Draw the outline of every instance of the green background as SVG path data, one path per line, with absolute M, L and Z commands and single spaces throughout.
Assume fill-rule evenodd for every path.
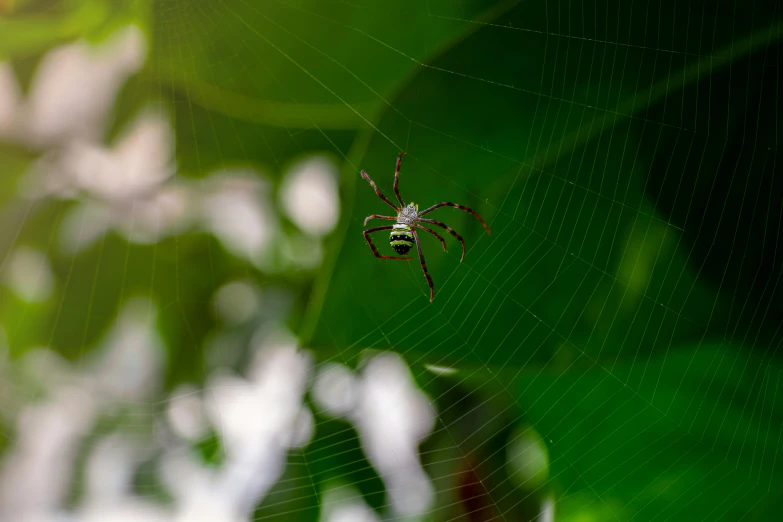
M 269 275 L 233 258 L 209 235 L 188 233 L 152 246 L 131 245 L 115 234 L 72 259 L 49 247 L 69 202 L 42 202 L 31 209 L 13 196 L 15 183 L 36 155 L 19 147 L 0 145 L 3 255 L 20 242 L 47 251 L 61 286 L 45 305 L 26 305 L 4 289 L 0 305 L 12 357 L 44 344 L 75 360 L 92 349 L 127 296 L 145 292 L 161 303 L 160 328 L 170 353 L 165 387 L 205 380 L 204 342 L 216 326 L 209 302 L 218 285 L 248 275 L 262 287 L 282 286 L 296 295 L 286 321 L 318 359 L 355 365 L 368 347 L 401 353 L 440 412 L 437 432 L 422 445 L 422 459 L 439 492 L 431 520 L 490 520 L 493 508 L 510 520 L 527 520 L 546 496 L 555 498 L 557 520 L 778 520 L 783 506 L 781 344 L 781 199 L 780 155 L 781 7 L 773 2 L 499 2 L 177 1 L 28 0 L 11 3 L 0 20 L 0 59 L 10 60 L 22 81 L 28 83 L 41 56 L 54 46 L 82 36 L 98 43 L 119 26 L 136 22 L 150 39 L 148 63 L 120 92 L 109 138 L 117 134 L 139 106 L 162 101 L 173 114 L 179 175 L 196 179 L 225 166 L 254 165 L 278 181 L 289 164 L 305 153 L 326 152 L 340 164 L 341 221 L 325 243 L 325 259 L 320 269 Z M 385 504 L 383 487 L 348 424 L 317 415 L 315 438 L 304 451 L 292 454 L 283 480 L 258 507 L 257 517 L 317 517 L 320 489 L 336 480 L 355 485 L 376 509 Z M 490 237 L 469 214 L 443 207 L 430 217 L 444 221 L 466 238 L 467 255 L 461 264 L 459 244 L 447 235 L 447 253 L 429 235 L 422 238 L 436 293 L 432 304 L 418 264 L 380 261 L 372 256 L 361 234 L 364 216 L 389 210 L 358 174 L 364 168 L 390 197 L 395 157 L 405 149 L 400 192 L 423 207 L 450 200 L 475 208 L 493 228 Z M 549 456 L 548 479 L 534 486 L 515 483 L 502 463 L 503 448 L 514 428 L 537 433 Z M 453 476 L 468 461 L 486 487 L 472 498 L 483 506 L 470 515 Z M 458 372 L 437 377 L 426 365 L 449 366 Z M 215 454 L 216 437 L 203 445 L 205 458 Z M 154 464 L 144 480 L 154 482 Z

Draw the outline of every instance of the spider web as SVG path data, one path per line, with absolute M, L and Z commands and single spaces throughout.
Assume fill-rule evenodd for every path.
M 198 3 L 165 1 L 126 10 L 142 29 L 150 54 L 119 92 L 105 140 L 120 159 L 95 170 L 101 180 L 132 160 L 119 145 L 134 121 L 171 126 L 171 160 L 139 164 L 135 172 L 174 169 L 170 179 L 121 179 L 117 188 L 82 184 L 74 197 L 61 190 L 31 199 L 20 189 L 5 201 L 3 318 L 8 350 L 3 372 L 3 495 L 16 513 L 107 520 L 132 512 L 135 520 L 773 520 L 779 511 L 781 411 L 779 252 L 783 191 L 772 173 L 779 171 L 780 7 L 762 4 L 585 3 L 472 3 L 252 2 L 223 0 Z M 466 238 L 467 256 L 447 233 L 447 252 L 428 234 L 419 235 L 436 291 L 433 304 L 419 264 L 377 260 L 360 234 L 364 217 L 390 211 L 358 174 L 363 168 L 391 200 L 394 160 L 404 150 L 399 190 L 423 208 L 447 200 L 473 208 L 491 225 L 491 237 L 471 215 L 444 207 L 426 217 L 442 221 Z M 325 226 L 330 214 L 286 209 L 284 192 L 314 153 L 320 173 L 339 164 L 339 223 Z M 31 155 L 10 144 L 0 156 L 24 187 L 32 173 L 69 171 L 44 144 Z M 34 464 L 53 439 L 61 445 L 48 480 Z M 21 57 L 13 63 L 20 78 L 42 68 L 40 58 Z M 9 502 L 19 491 L 8 477 L 20 469 L 23 494 L 39 502 Z M 21 442 L 49 426 L 60 438 Z M 383 232 L 373 237 L 381 253 L 392 255 Z M 304 206 L 330 207 L 322 193 Z M 167 144 L 160 130 L 150 141 Z

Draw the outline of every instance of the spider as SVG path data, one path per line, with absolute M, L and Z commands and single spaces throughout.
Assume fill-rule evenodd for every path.
M 421 217 L 440 207 L 449 206 L 468 212 L 477 218 L 490 235 L 490 229 L 481 217 L 473 210 L 464 206 L 450 202 L 441 202 L 419 212 L 419 206 L 412 201 L 406 205 L 401 196 L 398 188 L 401 159 L 406 152 L 402 152 L 397 158 L 395 176 L 393 188 L 400 207 L 393 204 L 387 197 L 383 195 L 374 182 L 363 169 L 361 173 L 362 177 L 367 180 L 375 191 L 377 196 L 396 211 L 396 216 L 389 216 L 374 214 L 364 219 L 364 226 L 372 219 L 379 219 L 395 221 L 394 225 L 369 228 L 362 232 L 374 255 L 381 259 L 400 260 L 407 261 L 413 259 L 408 257 L 381 256 L 368 235 L 379 231 L 390 230 L 390 244 L 397 254 L 406 255 L 415 243 L 423 272 L 430 289 L 430 303 L 434 297 L 434 287 L 432 279 L 427 270 L 423 253 L 416 229 L 422 230 L 436 237 L 441 243 L 445 252 L 446 246 L 445 239 L 433 230 L 422 225 L 424 223 L 441 227 L 462 243 L 462 255 L 460 262 L 464 259 L 465 251 L 465 242 L 460 235 L 444 223 Z

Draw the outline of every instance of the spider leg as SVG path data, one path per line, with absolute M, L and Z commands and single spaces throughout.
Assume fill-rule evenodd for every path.
M 401 206 L 402 207 L 406 206 L 401 196 L 398 188 L 400 168 L 401 166 L 401 160 L 403 156 L 407 153 L 403 151 L 400 154 L 397 159 L 396 164 L 395 178 L 394 182 L 393 189 L 398 200 Z
M 370 239 L 369 234 L 374 232 L 386 230 L 392 230 L 394 226 L 383 226 L 379 227 L 376 227 L 364 230 L 363 234 L 373 253 L 377 257 L 381 259 L 400 260 L 410 260 L 413 258 L 408 258 L 388 256 L 380 255 L 376 248 Z
M 462 246 L 462 256 L 460 261 L 464 260 L 464 257 L 466 250 L 464 239 L 455 231 L 448 226 L 443 223 L 438 221 L 424 218 L 426 219 L 420 219 L 420 221 L 439 226 L 447 230 L 454 237 L 461 242 Z
M 434 298 L 434 285 L 432 279 L 427 270 L 425 261 L 424 257 L 418 236 L 416 232 L 416 229 L 412 227 L 411 230 L 415 240 L 420 260 L 421 266 L 430 289 L 430 302 L 432 302 Z
M 397 221 L 397 217 L 374 214 L 365 218 L 364 223 L 365 227 L 367 223 L 367 222 L 372 219 L 381 219 Z
M 433 235 L 441 241 L 444 251 L 446 251 L 447 247 L 444 238 L 438 234 L 434 231 L 419 224 L 415 225 L 413 225 L 412 228 L 415 226 L 417 228 L 425 231 Z
M 418 216 L 422 216 L 440 207 L 446 206 L 450 206 L 467 212 L 471 214 L 478 219 L 486 230 L 489 236 L 491 232 L 488 226 L 485 222 L 476 212 L 469 208 L 455 203 L 449 202 L 443 202 L 432 206 L 418 213 Z
M 396 206 L 385 196 L 381 192 L 375 183 L 363 169 L 360 175 L 366 180 L 367 180 L 375 191 L 377 196 L 398 212 L 401 210 Z

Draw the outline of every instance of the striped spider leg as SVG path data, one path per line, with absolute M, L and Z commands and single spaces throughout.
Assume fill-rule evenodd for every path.
M 401 165 L 401 161 L 402 157 L 407 153 L 403 151 L 398 155 L 396 162 L 395 177 L 393 187 L 396 196 L 402 208 L 405 204 L 401 196 L 398 188 L 399 180 L 399 176 Z
M 367 180 L 375 191 L 377 196 L 385 202 L 397 212 L 401 209 L 395 205 L 384 195 L 381 192 L 375 183 L 363 169 L 360 175 L 366 180 Z
M 398 217 L 392 216 L 388 216 L 376 214 L 374 214 L 365 218 L 363 225 L 366 226 L 369 221 L 373 219 L 378 219 L 396 221 Z
M 443 223 L 438 221 L 424 218 L 420 218 L 419 221 L 431 224 L 442 227 L 454 237 L 459 240 L 462 246 L 462 255 L 460 261 L 461 263 L 464 259 L 466 248 L 465 243 L 463 238 L 455 231 Z M 422 225 L 418 225 L 419 228 L 424 228 L 420 226 Z
M 417 223 L 416 225 L 411 225 L 411 228 L 414 228 L 425 231 L 436 237 L 441 243 L 443 247 L 444 251 L 446 251 L 447 247 L 444 238 L 435 232 L 435 231 L 425 227 Z
M 434 298 L 434 284 L 432 279 L 427 270 L 425 260 L 421 246 L 420 241 L 416 232 L 415 228 L 411 229 L 416 244 L 421 265 L 424 274 L 430 289 L 430 302 L 432 302 Z
M 426 209 L 418 213 L 418 217 L 420 217 L 435 210 L 436 209 L 445 206 L 450 206 L 469 213 L 478 219 L 486 230 L 488 235 L 491 235 L 491 232 L 488 226 L 485 222 L 476 212 L 469 208 L 455 203 L 449 202 L 441 202 Z M 446 226 L 441 223 L 434 222 L 441 226 Z
M 417 221 L 423 222 L 435 225 L 443 228 L 462 243 L 462 256 L 460 261 L 464 260 L 464 257 L 466 249 L 464 239 L 455 231 L 443 223 L 438 221 L 420 217 L 423 215 L 443 206 L 450 206 L 469 213 L 476 217 L 481 223 L 486 230 L 488 235 L 491 235 L 491 231 L 484 221 L 476 212 L 469 208 L 455 203 L 447 202 L 442 202 L 422 211 L 418 213 Z

